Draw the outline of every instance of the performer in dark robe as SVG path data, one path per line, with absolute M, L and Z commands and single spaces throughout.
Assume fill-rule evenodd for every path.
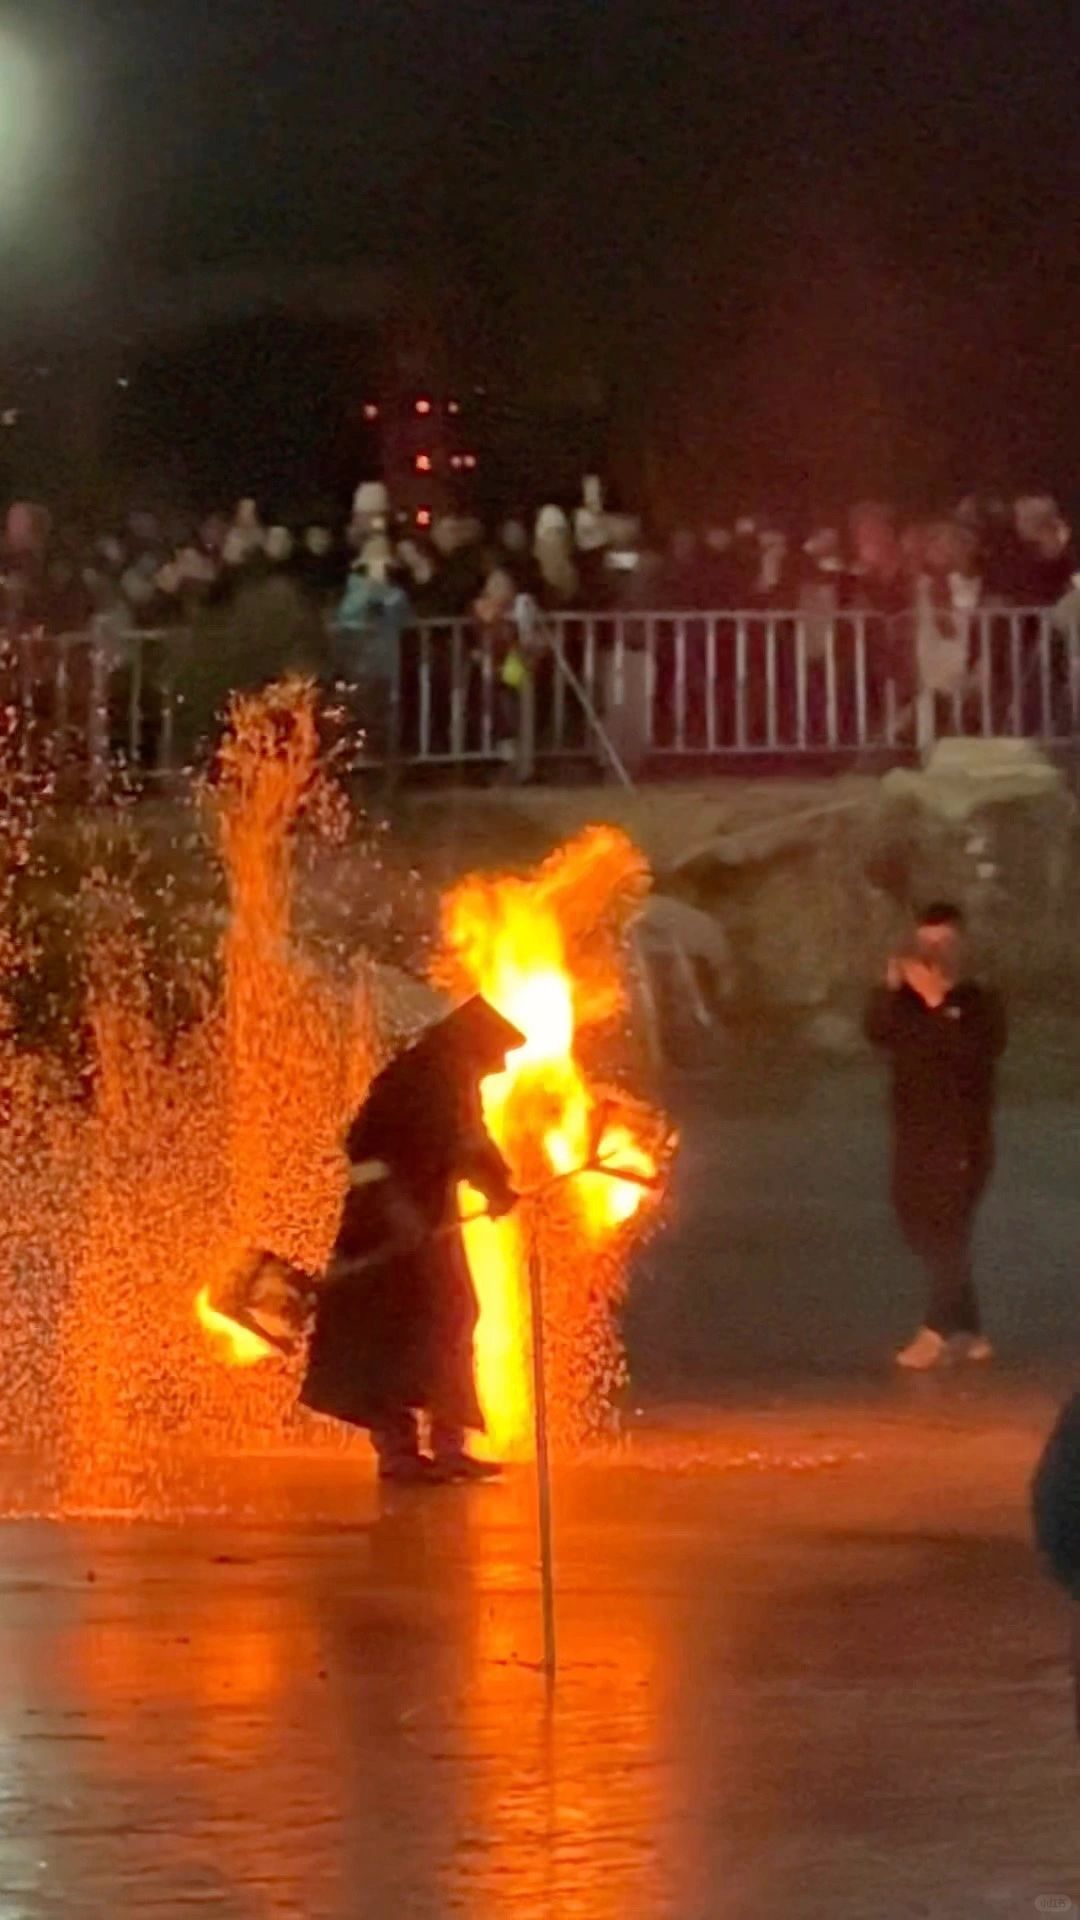
M 913 1341 L 897 1357 L 901 1366 L 921 1371 L 953 1356 L 975 1361 L 991 1358 L 991 1347 L 983 1334 L 973 1272 L 972 1240 L 977 1209 L 993 1168 L 996 1065 L 1006 1043 L 1005 1013 L 998 995 L 964 974 L 962 915 L 944 901 L 926 909 L 917 928 L 915 952 L 890 961 L 886 984 L 871 996 L 865 1021 L 869 1039 L 890 1053 L 893 1067 L 893 1200 L 902 1235 L 929 1271 L 930 1289 L 925 1321 Z
M 327 1282 L 320 1287 L 302 1401 L 314 1410 L 371 1430 L 382 1478 L 414 1482 L 482 1478 L 498 1470 L 466 1453 L 465 1435 L 484 1426 L 474 1380 L 473 1349 L 477 1304 L 461 1234 L 448 1229 L 459 1215 L 457 1184 L 466 1180 L 482 1194 L 495 1218 L 511 1209 L 516 1199 L 506 1163 L 484 1127 L 480 1093 L 481 1080 L 504 1069 L 507 1053 L 524 1044 L 524 1036 L 478 996 L 431 1029 L 376 1077 L 347 1137 L 350 1185 Z M 429 1415 L 431 1455 L 420 1452 L 418 1419 Z M 334 1270 L 353 1262 L 358 1270 L 335 1279 Z

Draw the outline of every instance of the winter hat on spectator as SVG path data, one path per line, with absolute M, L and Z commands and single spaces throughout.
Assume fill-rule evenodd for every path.
M 238 502 L 227 540 L 231 540 L 235 546 L 243 546 L 242 558 L 246 558 L 261 550 L 265 541 L 265 534 L 259 516 L 257 504 L 253 498 L 245 497 Z
M 292 556 L 294 549 L 294 542 L 292 534 L 288 527 L 279 524 L 273 526 L 268 530 L 265 541 L 265 551 L 268 559 L 277 564 L 285 564 Z
M 390 499 L 388 490 L 385 484 L 379 481 L 366 481 L 357 486 L 353 499 L 353 515 L 369 518 L 388 514 L 390 510 Z
M 567 516 L 559 506 L 554 504 L 546 504 L 538 511 L 535 527 L 535 539 L 537 543 L 550 540 L 566 540 L 570 532 Z

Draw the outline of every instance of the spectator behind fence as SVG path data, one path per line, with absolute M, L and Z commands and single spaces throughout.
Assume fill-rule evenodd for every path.
M 443 515 L 435 522 L 431 543 L 437 558 L 437 570 L 431 585 L 431 598 L 437 617 L 458 618 L 466 614 L 483 588 L 489 569 L 483 550 L 480 524 L 473 519 L 455 515 Z
M 398 542 L 396 558 L 415 620 L 422 621 L 437 619 L 443 614 L 444 600 L 439 578 L 437 557 L 432 547 L 422 540 L 411 536 Z
M 297 576 L 314 599 L 322 606 L 340 595 L 343 560 L 330 526 L 321 522 L 313 522 L 305 528 L 297 556 L 296 566 Z
M 685 613 L 708 610 L 709 573 L 703 563 L 698 537 L 693 529 L 684 527 L 672 533 L 657 579 L 656 590 L 658 610 L 674 613 Z
M 495 680 L 494 693 L 493 734 L 496 753 L 517 783 L 533 778 L 535 693 L 533 656 L 539 641 L 535 604 L 527 595 L 519 594 L 514 579 L 506 569 L 493 569 L 473 607 L 478 644 L 473 656 L 474 665 L 481 666 L 486 655 L 490 658 Z
M 1011 556 L 1010 597 L 1019 604 L 1043 606 L 1056 604 L 1068 589 L 1078 561 L 1070 527 L 1065 521 L 1055 500 L 1048 496 L 1022 496 L 1015 501 L 1013 521 L 1014 539 Z
M 898 536 L 894 510 L 885 503 L 863 502 L 852 509 L 849 518 L 849 532 L 852 552 L 853 588 L 854 603 L 858 608 L 888 618 L 905 612 L 911 602 L 910 579 L 901 542 Z
M 541 508 L 537 518 L 534 537 L 534 556 L 541 576 L 543 604 L 553 612 L 576 607 L 579 595 L 580 581 L 574 556 L 569 523 L 566 515 L 558 505 L 550 503 Z
M 508 635 L 507 585 L 492 595 L 493 576 L 507 576 L 515 594 L 568 622 L 551 621 L 537 696 L 542 731 L 556 708 L 549 695 L 556 640 L 576 667 L 587 643 L 598 700 L 628 768 L 641 765 L 648 744 L 728 747 L 736 737 L 737 613 L 775 615 L 768 655 L 751 618 L 742 695 L 748 740 L 760 741 L 767 722 L 767 660 L 772 657 L 780 736 L 802 747 L 884 730 L 905 745 L 951 727 L 1071 733 L 1080 692 L 1078 558 L 1070 529 L 1053 496 L 1031 492 L 1011 499 L 969 492 L 946 516 L 906 525 L 887 501 L 861 501 L 840 524 L 797 535 L 761 514 L 678 526 L 664 555 L 643 539 L 639 520 L 610 511 L 600 477 L 592 473 L 570 511 L 551 501 L 535 517 L 519 495 L 511 515 L 487 529 L 460 508 L 444 512 L 429 536 L 395 505 L 382 480 L 357 486 L 349 521 L 311 503 L 308 517 L 265 514 L 251 492 L 226 513 L 147 504 L 97 528 L 54 523 L 47 509 L 17 502 L 7 514 L 0 567 L 1 613 L 9 633 L 71 633 L 104 618 L 115 638 L 113 707 L 137 697 L 119 684 L 130 660 L 149 712 L 142 739 L 152 741 L 157 713 L 170 712 L 170 752 L 183 755 L 209 736 L 230 692 L 261 684 L 283 670 L 327 671 L 331 656 L 346 679 L 367 682 L 362 697 L 373 753 L 396 748 L 398 721 L 392 699 L 402 634 L 410 621 L 491 621 Z M 429 662 L 429 739 L 450 737 L 442 702 L 462 651 L 434 634 L 425 646 L 405 645 L 405 725 L 411 729 L 417 662 Z M 499 681 L 501 742 L 524 739 L 530 651 L 500 647 L 511 677 Z M 865 646 L 861 697 L 854 672 L 856 635 Z M 649 615 L 685 615 L 679 629 Z M 582 627 L 575 614 L 612 615 Z M 531 763 L 531 750 L 515 753 L 515 766 Z M 519 655 L 527 675 L 515 689 Z M 155 636 L 139 652 L 138 632 Z
M 392 575 L 393 550 L 387 535 L 377 534 L 368 538 L 349 576 L 335 622 L 335 665 L 354 693 L 355 709 L 363 733 L 367 757 L 392 767 L 397 754 L 397 697 L 402 637 L 413 616 L 408 596 Z

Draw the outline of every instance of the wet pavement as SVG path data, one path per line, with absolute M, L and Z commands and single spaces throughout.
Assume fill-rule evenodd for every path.
M 555 1483 L 560 1673 L 550 1696 L 542 1674 L 533 1481 L 521 1472 L 499 1487 L 379 1497 L 366 1456 L 188 1462 L 176 1475 L 149 1473 L 161 1522 L 97 1513 L 55 1523 L 31 1462 L 0 1462 L 0 1551 L 0 1920 L 152 1920 L 209 1913 L 227 1920 L 560 1920 L 960 1920 L 1080 1910 L 1080 1747 L 1073 1732 L 1066 1605 L 1039 1573 L 1029 1543 L 1026 1483 L 1078 1352 L 1074 1265 L 1080 1226 L 1073 1105 L 1052 1096 L 1005 1100 L 1000 1171 L 984 1215 L 980 1273 L 1001 1367 L 914 1381 L 889 1377 L 887 1354 L 918 1318 L 918 1282 L 887 1215 L 880 1080 L 868 1068 L 800 1078 L 784 1059 L 771 1079 L 755 1058 L 745 1075 L 682 1091 L 674 1106 L 685 1134 L 669 1222 L 640 1258 L 627 1326 L 641 1414 L 614 1455 L 560 1469 Z
M 1026 1481 L 1058 1391 L 1050 1380 L 965 1375 L 922 1381 L 739 1389 L 707 1414 L 684 1410 L 639 1421 L 618 1455 L 560 1470 L 556 1486 L 560 1673 L 550 1696 L 540 1671 L 533 1483 L 524 1471 L 500 1487 L 411 1493 L 382 1503 L 365 1459 L 287 1459 L 215 1465 L 213 1497 L 193 1486 L 190 1511 L 170 1522 L 10 1520 L 0 1538 L 0 1917 L 221 1915 L 230 1920 L 443 1920 L 609 1920 L 1023 1916 L 1080 1904 L 1080 1785 L 1065 1653 L 1067 1613 L 1034 1565 L 1027 1538 Z

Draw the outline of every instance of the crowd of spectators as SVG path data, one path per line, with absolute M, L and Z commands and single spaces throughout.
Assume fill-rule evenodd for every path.
M 383 482 L 361 484 L 344 525 L 327 516 L 294 526 L 264 518 L 254 498 L 191 525 L 137 511 L 122 528 L 88 536 L 53 526 L 46 509 L 21 502 L 8 511 L 0 560 L 1 620 L 8 632 L 65 635 L 93 628 L 115 636 L 113 697 L 131 706 L 123 671 L 125 635 L 156 635 L 158 677 L 192 743 L 205 738 L 229 693 L 296 670 L 354 688 L 369 749 L 384 760 L 400 751 L 435 751 L 421 715 L 458 713 L 467 740 L 514 762 L 528 778 L 536 729 L 550 731 L 559 677 L 584 669 L 582 622 L 567 622 L 564 641 L 556 641 L 552 614 L 627 614 L 630 651 L 640 648 L 644 614 L 686 616 L 660 625 L 655 644 L 652 738 L 672 746 L 745 745 L 781 732 L 835 736 L 884 729 L 889 709 L 909 713 L 920 689 L 955 702 L 970 697 L 977 680 L 970 615 L 980 610 L 1067 607 L 1070 626 L 1080 631 L 1080 564 L 1065 516 L 1049 495 L 965 499 L 945 518 L 905 522 L 887 503 L 863 502 L 838 523 L 795 533 L 769 516 L 740 516 L 731 524 L 675 527 L 664 541 L 650 539 L 638 517 L 610 510 L 600 478 L 589 476 L 571 509 L 552 503 L 489 528 L 465 512 L 436 515 L 429 527 L 397 512 Z M 695 617 L 769 613 L 777 636 L 801 633 L 800 652 L 783 644 L 772 658 L 754 641 L 737 710 L 739 621 Z M 624 659 L 617 698 L 602 687 L 612 627 L 605 621 L 593 697 L 614 729 L 633 703 Z M 858 676 L 837 615 L 865 614 L 865 712 L 852 707 Z M 997 649 L 991 662 L 991 718 L 1015 709 L 1014 665 Z M 466 620 L 465 638 L 423 653 L 426 691 L 421 699 L 418 626 Z M 1021 622 L 1022 675 L 1039 653 L 1039 622 Z M 439 750 L 453 758 L 455 736 L 448 733 Z M 627 757 L 640 752 L 641 721 Z
M 510 516 L 494 529 L 467 513 L 446 513 L 422 530 L 398 517 L 382 483 L 360 485 L 346 525 L 326 516 L 295 526 L 265 522 L 254 499 L 241 500 L 231 514 L 212 513 L 197 522 L 134 511 L 122 527 L 91 533 L 53 525 L 47 509 L 22 503 L 9 509 L 0 558 L 5 623 L 74 632 L 101 614 L 142 630 L 189 626 L 204 609 L 227 606 L 252 587 L 276 579 L 304 593 L 331 625 L 358 626 L 386 606 L 402 624 L 468 615 L 480 601 L 527 594 L 546 611 L 858 610 L 890 614 L 910 609 L 924 593 L 960 612 L 994 605 L 1050 606 L 1068 592 L 1080 565 L 1070 528 L 1052 497 L 1029 495 L 1012 501 L 971 496 L 937 519 L 905 522 L 888 503 L 862 502 L 841 521 L 797 532 L 767 514 L 674 529 L 664 541 L 650 538 L 638 517 L 608 510 L 600 479 L 588 477 L 576 508 L 544 504 L 535 515 Z

